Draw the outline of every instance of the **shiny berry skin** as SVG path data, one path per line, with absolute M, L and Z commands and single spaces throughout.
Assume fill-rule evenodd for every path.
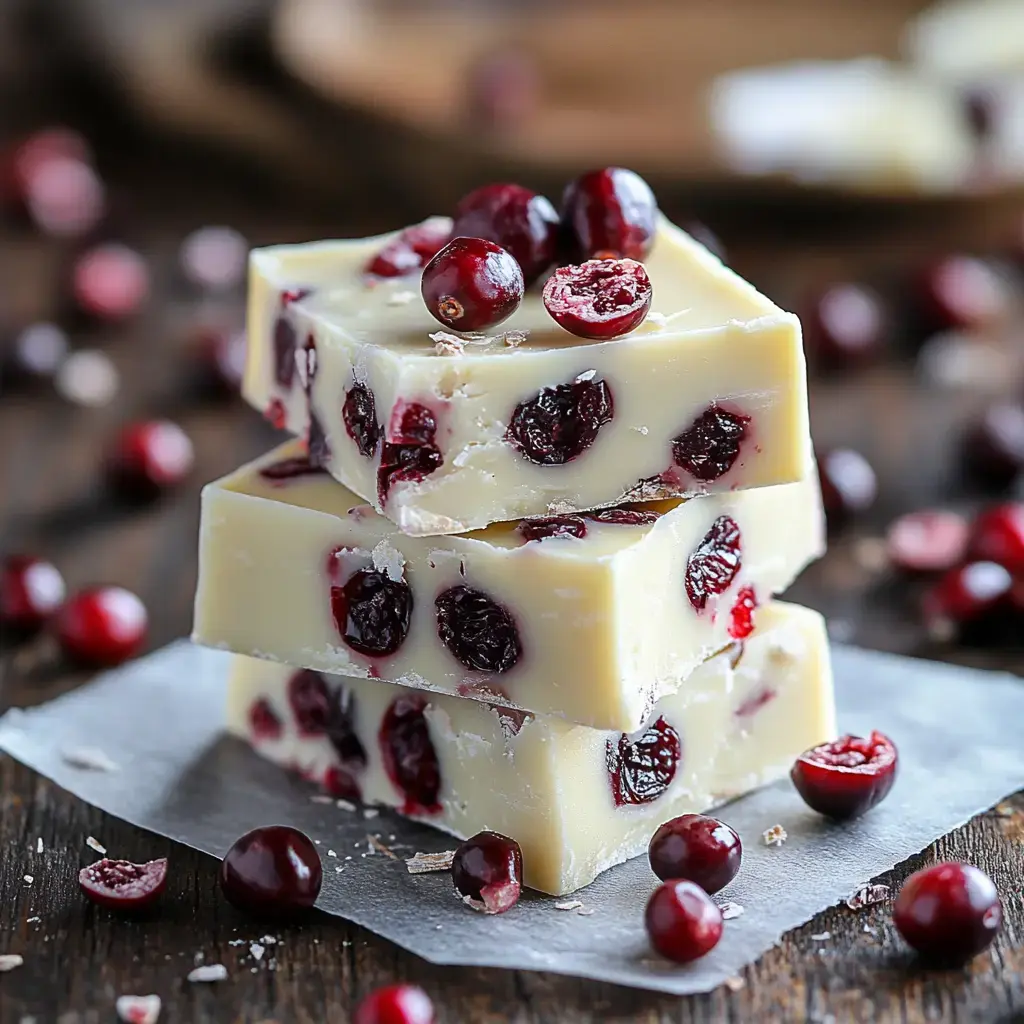
M 341 637 L 348 647 L 368 657 L 380 657 L 393 654 L 399 649 L 408 634 L 413 607 L 412 588 L 403 580 L 392 580 L 384 573 L 369 569 L 362 569 L 354 573 L 344 585 L 331 587 L 331 607 L 336 626 Z
M 615 257 L 641 261 L 648 255 L 653 244 L 658 214 L 657 202 L 648 184 L 635 172 L 622 168 L 611 167 L 585 173 L 570 184 L 563 195 L 562 210 L 563 235 L 568 254 L 574 258 L 586 260 L 610 254 Z
M 640 263 L 626 259 L 594 259 L 578 265 L 563 266 L 555 270 L 545 283 L 542 297 L 546 310 L 563 329 L 576 336 L 593 340 L 609 340 L 627 334 L 641 324 L 650 310 L 653 292 L 647 272 Z
M 949 635 L 958 627 L 985 619 L 1001 609 L 1011 593 L 1013 582 L 1011 574 L 1002 566 L 990 561 L 973 561 L 949 570 L 922 598 L 922 612 L 927 625 L 936 639 L 949 639 Z
M 1001 320 L 1008 314 L 1010 306 L 1010 289 L 994 268 L 983 260 L 964 255 L 953 255 L 935 262 L 921 271 L 916 282 L 921 318 L 925 327 L 933 331 L 952 328 L 969 330 L 985 327 Z
M 181 427 L 171 421 L 155 420 L 132 424 L 123 430 L 116 444 L 108 469 L 112 484 L 120 492 L 127 495 L 150 498 L 182 483 L 194 466 L 194 450 L 191 440 Z
M 435 603 L 438 637 L 444 645 L 460 663 L 468 668 L 489 673 L 502 673 L 514 667 L 522 655 L 522 647 L 515 621 L 508 610 L 481 591 L 461 585 L 447 589 L 437 596 Z
M 1014 574 L 1024 574 L 1024 502 L 1006 502 L 983 510 L 975 519 L 970 528 L 970 537 L 968 545 L 968 556 L 971 560 L 996 562 Z
M 742 550 L 740 528 L 730 516 L 720 516 L 714 522 L 697 547 L 688 557 L 684 580 L 686 592 L 691 605 L 697 612 L 704 611 L 709 599 L 729 589 L 742 567 Z
M 825 513 L 830 526 L 839 526 L 852 517 L 869 509 L 873 504 L 877 495 L 877 479 L 873 468 L 861 454 L 851 449 L 834 449 L 818 456 L 817 462 L 819 479 Z
M 371 259 L 366 268 L 368 274 L 383 278 L 401 277 L 419 270 L 452 239 L 451 220 L 443 217 L 432 217 L 418 224 L 404 229 L 384 246 L 382 250 Z
M 1009 487 L 1024 469 L 1024 407 L 1017 403 L 1001 401 L 990 405 L 966 431 L 963 444 L 964 468 L 971 477 L 986 486 L 998 489 Z
M 437 422 L 435 415 L 425 406 L 418 403 L 397 403 L 392 413 L 392 426 L 389 439 L 383 443 L 377 475 L 378 498 L 382 506 L 386 503 L 393 484 L 404 481 L 419 482 L 443 464 L 443 456 L 440 449 L 436 444 Z
M 557 537 L 568 537 L 580 539 L 587 535 L 587 525 L 585 520 L 582 516 L 570 514 L 539 517 L 521 520 L 516 528 L 526 542 L 542 540 Z
M 137 596 L 124 588 L 113 586 L 98 586 L 79 591 L 65 603 L 56 618 L 56 632 L 61 647 L 65 654 L 77 662 L 90 666 L 112 666 L 122 663 L 140 651 L 146 640 L 148 621 L 146 608 Z
M 435 1018 L 433 1004 L 421 987 L 406 984 L 385 987 L 374 991 L 362 1001 L 356 1009 L 353 1018 L 353 1024 L 434 1024 Z
M 65 581 L 55 566 L 48 561 L 24 555 L 7 556 L 0 565 L 0 626 L 21 633 L 27 633 L 38 629 L 44 625 L 63 603 L 66 593 Z
M 442 810 L 438 798 L 441 783 L 439 762 L 425 714 L 427 700 L 419 695 L 404 695 L 395 699 L 384 714 L 378 733 L 378 741 L 385 770 L 389 779 L 404 797 L 403 814 L 434 814 Z
M 126 319 L 137 312 L 148 297 L 150 286 L 149 270 L 143 257 L 128 247 L 115 243 L 106 243 L 88 251 L 79 257 L 72 270 L 72 292 L 79 307 L 86 313 L 99 319 L 114 321 Z
M 452 878 L 456 891 L 468 900 L 470 905 L 489 914 L 499 914 L 511 909 L 519 900 L 522 884 L 522 855 L 520 846 L 515 840 L 495 832 L 485 830 L 463 842 L 456 848 L 451 865 Z
M 835 740 L 807 750 L 795 760 L 790 775 L 795 787 L 807 805 L 819 813 L 838 820 L 852 819 L 865 813 L 884 799 L 891 789 L 897 775 L 898 753 L 891 740 L 877 730 L 868 738 L 844 735 Z
M 889 526 L 886 538 L 886 551 L 891 564 L 907 572 L 938 572 L 950 569 L 961 561 L 967 549 L 969 530 L 966 520 L 956 513 L 939 510 L 923 510 L 902 515 Z
M 614 415 L 614 405 L 611 391 L 605 380 L 580 378 L 572 383 L 541 389 L 534 398 L 520 402 L 514 410 L 506 434 L 506 440 L 531 462 L 541 465 L 561 465 L 576 459 L 596 441 L 600 427 L 611 421 Z
M 704 890 L 692 881 L 678 879 L 663 882 L 650 897 L 645 912 L 645 926 L 652 945 L 657 952 L 676 963 L 688 963 L 707 955 L 718 943 L 724 930 L 721 911 Z
M 342 417 L 348 434 L 355 444 L 360 454 L 365 458 L 373 459 L 381 436 L 381 428 L 377 418 L 374 393 L 366 384 L 357 381 L 347 390 L 342 409 Z
M 649 843 L 648 856 L 652 870 L 663 881 L 674 879 L 687 879 L 697 884 L 707 893 L 712 894 L 724 888 L 738 873 L 742 857 L 742 844 L 736 832 L 724 822 L 709 816 L 691 813 L 674 818 L 660 826 Z
M 893 906 L 893 921 L 904 940 L 929 962 L 950 966 L 960 964 L 979 954 L 992 943 L 1002 924 L 1002 910 L 995 884 L 985 873 L 970 864 L 946 862 L 913 873 L 903 885 Z
M 239 910 L 267 918 L 277 918 L 289 916 L 313 906 L 320 892 L 322 881 L 322 867 L 315 845 L 305 834 L 289 826 L 273 825 L 253 829 L 236 840 L 224 856 L 219 873 L 220 887 L 227 900 Z
M 91 901 L 108 908 L 116 910 L 134 911 L 144 909 L 153 903 L 165 889 L 168 863 L 165 857 L 142 864 L 106 858 L 82 869 L 79 874 L 79 884 L 82 891 Z
M 421 283 L 421 293 L 428 310 L 435 319 L 450 329 L 462 332 L 478 331 L 493 327 L 507 319 L 519 307 L 525 289 L 523 273 L 517 261 L 509 252 L 493 242 L 477 238 L 457 237 L 445 246 L 424 268 Z
M 879 297 L 872 291 L 855 283 L 841 283 L 830 286 L 814 300 L 809 316 L 804 317 L 804 338 L 809 353 L 822 368 L 839 369 L 864 365 L 878 355 L 883 342 L 886 325 L 886 318 Z
M 682 744 L 678 733 L 664 718 L 660 717 L 640 734 L 621 734 L 617 741 L 609 738 L 606 742 L 606 766 L 615 806 L 645 804 L 654 801 L 667 790 L 674 778 L 682 755 Z
M 748 431 L 750 417 L 712 405 L 699 415 L 689 427 L 672 440 L 672 452 L 673 462 L 699 481 L 711 482 L 725 475 L 735 464 Z
M 555 262 L 560 218 L 548 198 L 515 184 L 491 184 L 475 190 L 463 198 L 458 205 L 452 231 L 454 237 L 481 238 L 494 243 L 511 253 L 519 264 L 527 288 Z

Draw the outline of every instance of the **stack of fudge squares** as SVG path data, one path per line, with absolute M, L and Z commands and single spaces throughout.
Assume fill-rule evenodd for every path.
M 486 829 L 514 838 L 521 847 L 525 885 L 553 894 L 567 894 L 643 850 L 659 824 L 683 812 L 702 811 L 785 775 L 798 753 L 835 736 L 830 661 L 823 621 L 815 612 L 773 600 L 824 547 L 823 517 L 811 450 L 800 325 L 659 212 L 645 183 L 630 171 L 608 169 L 583 176 L 567 191 L 562 212 L 519 186 L 489 186 L 466 198 L 457 214 L 380 237 L 267 248 L 251 254 L 245 398 L 295 438 L 204 489 L 194 640 L 235 653 L 229 687 L 229 728 L 265 757 L 316 782 L 335 798 L 384 805 L 464 839 Z

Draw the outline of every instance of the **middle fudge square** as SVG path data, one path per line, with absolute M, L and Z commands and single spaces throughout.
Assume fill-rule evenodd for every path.
M 194 639 L 201 643 L 298 667 L 446 692 L 629 733 L 640 728 L 659 699 L 686 686 L 686 678 L 703 660 L 753 632 L 760 607 L 785 588 L 824 547 L 820 495 L 814 476 L 795 483 L 493 525 L 463 535 L 413 538 L 310 462 L 302 442 L 291 442 L 204 489 Z

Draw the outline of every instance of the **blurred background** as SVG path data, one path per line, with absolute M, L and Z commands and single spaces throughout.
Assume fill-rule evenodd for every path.
M 546 0 L 0 0 L 0 557 L 38 556 L 54 563 L 71 591 L 102 581 L 137 591 L 149 609 L 151 647 L 189 631 L 200 485 L 275 444 L 275 432 L 236 398 L 242 357 L 245 255 L 251 245 L 378 232 L 451 211 L 460 196 L 484 182 L 513 179 L 558 199 L 567 180 L 592 167 L 620 163 L 647 177 L 664 209 L 780 304 L 802 316 L 812 374 L 812 421 L 832 537 L 829 555 L 801 579 L 791 596 L 826 612 L 834 637 L 881 648 L 982 664 L 1024 667 L 1024 507 L 1019 505 L 1024 452 L 1024 0 L 772 0 L 632 0 L 631 4 Z M 31 699 L 47 696 L 60 667 L 43 637 L 17 644 L 8 618 L 0 669 L 42 680 Z

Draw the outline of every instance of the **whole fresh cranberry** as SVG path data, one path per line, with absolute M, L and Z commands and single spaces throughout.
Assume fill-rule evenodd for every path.
M 382 250 L 371 259 L 366 268 L 368 274 L 387 278 L 404 276 L 419 270 L 449 242 L 452 236 L 452 223 L 447 217 L 433 217 L 403 230 L 384 246 Z
M 408 635 L 413 607 L 412 589 L 405 580 L 392 580 L 384 573 L 369 569 L 362 569 L 354 573 L 343 586 L 331 587 L 331 607 L 337 630 L 348 647 L 368 657 L 381 657 L 395 653 Z
M 937 572 L 950 569 L 961 561 L 967 549 L 969 530 L 966 520 L 957 513 L 939 510 L 923 510 L 902 515 L 889 526 L 886 538 L 886 551 L 891 564 L 908 572 Z
M 132 423 L 121 432 L 112 455 L 108 469 L 112 484 L 120 493 L 136 497 L 151 498 L 183 482 L 194 466 L 194 450 L 191 440 L 180 426 L 166 419 Z
M 673 462 L 701 482 L 711 482 L 724 476 L 735 464 L 748 433 L 749 417 L 714 404 L 703 411 L 689 427 L 672 439 Z
M 650 309 L 653 293 L 651 282 L 642 264 L 628 259 L 594 259 L 581 264 L 560 267 L 548 278 L 543 290 L 543 302 L 549 314 L 563 329 L 576 336 L 594 340 L 608 340 L 627 334 L 642 323 Z
M 838 448 L 819 455 L 817 461 L 819 478 L 823 503 L 829 525 L 838 526 L 850 518 L 869 509 L 873 504 L 877 495 L 877 479 L 873 469 L 864 456 L 854 450 Z
M 722 912 L 701 887 L 692 881 L 677 879 L 663 882 L 650 897 L 645 912 L 645 926 L 652 945 L 658 953 L 677 963 L 689 963 L 706 955 L 719 943 L 723 929 Z
M 948 571 L 922 598 L 922 610 L 925 621 L 935 639 L 946 640 L 966 625 L 979 622 L 1001 610 L 1011 594 L 1013 579 L 1005 567 L 989 561 L 973 561 Z
M 936 963 L 950 965 L 961 963 L 980 953 L 991 944 L 1002 924 L 1002 910 L 995 884 L 985 873 L 970 864 L 947 862 L 915 872 L 903 885 L 893 906 L 893 920 L 903 939 L 925 958 Z
M 886 322 L 880 299 L 873 291 L 855 283 L 839 283 L 829 287 L 816 297 L 811 305 L 810 314 L 804 318 L 804 336 L 809 353 L 822 368 L 837 369 L 864 365 L 877 356 L 882 345 Z
M 850 819 L 864 814 L 887 796 L 896 778 L 898 757 L 894 744 L 882 733 L 874 730 L 868 739 L 848 734 L 805 751 L 795 761 L 790 774 L 795 787 L 809 807 L 826 816 L 837 819 Z
M 435 319 L 450 329 L 462 332 L 473 332 L 493 327 L 505 320 L 518 308 L 524 293 L 524 276 L 518 262 L 506 249 L 485 239 L 458 237 L 446 245 L 424 268 L 421 283 L 421 292 L 428 310 Z
M 606 767 L 616 807 L 649 803 L 661 796 L 671 785 L 682 757 L 682 745 L 678 731 L 660 716 L 655 722 L 638 734 L 621 734 L 617 740 L 610 738 L 606 741 Z
M 513 411 L 505 438 L 529 461 L 541 465 L 561 465 L 576 459 L 595 442 L 601 427 L 613 419 L 614 407 L 612 392 L 604 380 L 583 375 L 571 383 L 541 389 L 533 398 L 520 402 Z
M 578 259 L 587 260 L 606 255 L 640 261 L 646 257 L 652 247 L 657 224 L 658 206 L 650 186 L 635 172 L 622 168 L 610 167 L 583 174 L 567 186 L 562 200 L 562 220 L 565 243 L 569 254 Z
M 933 331 L 951 328 L 976 329 L 988 326 L 1003 319 L 1009 313 L 1011 293 L 1007 283 L 989 263 L 971 256 L 952 255 L 932 263 L 921 271 L 917 280 L 918 302 L 924 327 Z
M 65 599 L 66 589 L 63 577 L 53 564 L 45 560 L 23 555 L 11 555 L 0 564 L 0 626 L 21 633 L 26 633 L 40 629 L 59 608 Z
M 322 867 L 315 845 L 305 834 L 294 828 L 280 824 L 252 829 L 235 841 L 224 856 L 219 873 L 220 887 L 228 901 L 239 910 L 266 917 L 287 916 L 312 907 L 320 892 L 322 881 Z
M 142 256 L 126 246 L 115 243 L 106 243 L 85 252 L 75 263 L 72 274 L 72 289 L 75 300 L 82 311 L 99 319 L 113 321 L 126 319 L 138 311 L 148 296 L 150 287 L 149 269 Z
M 91 901 L 114 910 L 134 911 L 143 909 L 151 905 L 165 889 L 168 863 L 165 857 L 142 864 L 137 864 L 124 860 L 114 860 L 106 858 L 82 869 L 79 874 L 79 884 L 82 891 Z
M 502 673 L 514 667 L 521 657 L 522 647 L 515 620 L 509 611 L 483 592 L 463 585 L 449 588 L 437 596 L 435 603 L 438 637 L 459 662 L 468 668 L 491 673 Z
M 520 265 L 527 288 L 555 261 L 558 238 L 559 216 L 547 198 L 517 184 L 492 184 L 475 190 L 461 200 L 457 208 L 452 231 L 455 237 L 481 238 L 494 243 L 511 253 Z
M 404 798 L 403 814 L 436 814 L 442 809 L 438 799 L 441 785 L 440 767 L 426 715 L 427 701 L 419 695 L 410 694 L 397 697 L 385 712 L 378 733 L 378 740 L 384 766 L 388 777 Z
M 699 814 L 684 814 L 661 825 L 650 840 L 648 854 L 652 870 L 663 881 L 674 879 L 686 879 L 694 882 L 709 894 L 717 892 L 729 884 L 739 871 L 742 855 L 742 846 L 739 836 L 730 826 L 715 818 Z
M 136 654 L 145 643 L 148 625 L 148 615 L 142 601 L 133 593 L 118 586 L 98 586 L 79 591 L 64 604 L 56 619 L 57 636 L 64 653 L 79 663 L 91 666 L 110 666 L 119 664 Z
M 422 988 L 414 985 L 402 984 L 385 987 L 374 991 L 359 1004 L 353 1018 L 353 1024 L 434 1024 L 435 1018 L 433 1004 Z
M 522 886 L 522 855 L 520 846 L 515 840 L 492 831 L 482 831 L 459 845 L 454 853 L 451 869 L 454 886 L 470 905 L 489 914 L 504 913 L 518 902 Z
M 970 538 L 968 544 L 968 555 L 973 560 L 996 562 L 1015 575 L 1024 574 L 1024 502 L 1007 502 L 983 510 L 975 519 L 970 528 Z
M 1014 482 L 1024 467 L 1024 406 L 1014 402 L 1000 401 L 989 406 L 976 421 L 969 426 L 964 436 L 963 447 L 964 466 L 969 475 L 984 485 L 997 489 L 1005 488 Z

